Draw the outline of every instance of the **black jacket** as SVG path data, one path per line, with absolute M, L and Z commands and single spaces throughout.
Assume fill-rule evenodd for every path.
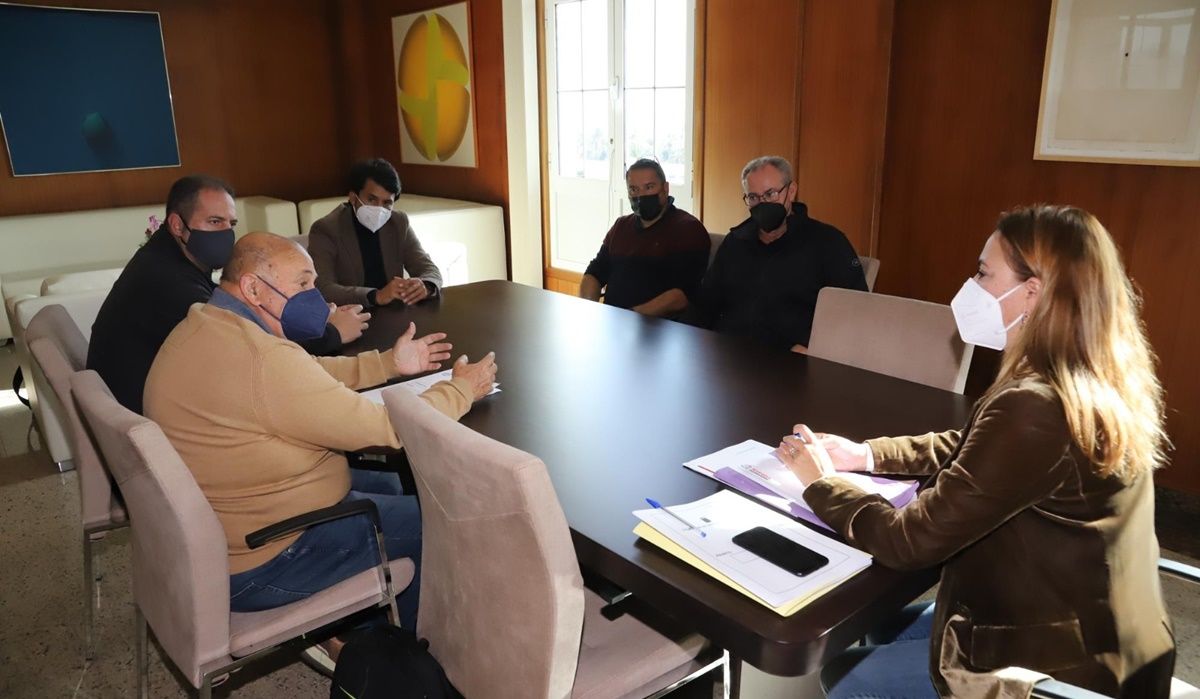
M 821 288 L 829 286 L 868 291 L 859 258 L 847 239 L 836 227 L 808 217 L 805 204 L 796 201 L 787 220 L 787 231 L 769 246 L 761 243 L 757 226 L 751 218 L 731 230 L 719 248 L 712 265 L 704 277 L 700 292 L 689 308 L 687 319 L 694 324 L 726 333 L 755 338 L 762 342 L 783 348 L 808 344 L 817 297 Z

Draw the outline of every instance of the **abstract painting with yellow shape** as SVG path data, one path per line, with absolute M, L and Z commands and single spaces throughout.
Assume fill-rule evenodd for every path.
M 418 13 L 392 18 L 397 103 L 400 119 L 401 154 L 403 163 L 476 167 L 474 122 L 473 75 L 470 48 L 468 2 L 461 3 Z

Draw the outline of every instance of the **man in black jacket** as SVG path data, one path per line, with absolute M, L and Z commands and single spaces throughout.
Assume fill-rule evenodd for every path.
M 228 262 L 235 239 L 233 229 L 237 221 L 232 189 L 220 179 L 204 175 L 191 175 L 174 182 L 168 195 L 165 220 L 130 260 L 103 303 L 92 329 L 86 366 L 97 371 L 122 405 L 140 414 L 145 381 L 151 365 L 162 343 L 194 303 L 207 303 L 215 288 L 211 274 Z M 358 306 L 345 306 L 332 313 L 324 336 L 305 345 L 311 353 L 333 353 L 343 344 L 360 336 L 370 316 Z
M 828 286 L 868 291 L 860 260 L 847 239 L 837 228 L 807 216 L 807 205 L 794 201 L 797 191 L 789 161 L 779 156 L 764 156 L 750 161 L 742 171 L 743 197 L 751 216 L 729 232 L 720 247 L 687 316 L 691 323 L 726 333 L 750 337 L 778 347 L 802 353 L 807 349 L 818 292 Z

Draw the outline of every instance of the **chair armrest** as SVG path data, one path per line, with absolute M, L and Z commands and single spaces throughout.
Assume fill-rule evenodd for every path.
M 281 521 L 247 534 L 245 538 L 247 546 L 251 549 L 256 549 L 271 541 L 316 525 L 359 514 L 366 514 L 370 519 L 377 533 L 382 532 L 381 520 L 375 503 L 367 498 L 342 502 L 332 506 L 316 510 Z
M 1109 699 L 1105 696 L 1076 686 L 1051 679 L 1046 679 L 1036 683 L 1030 695 L 1032 698 L 1047 699 Z
M 1160 558 L 1158 563 L 1159 571 L 1170 574 L 1190 582 L 1200 584 L 1200 568 L 1183 563 Z
M 248 547 L 253 550 L 277 538 L 320 524 L 355 515 L 364 514 L 368 516 L 374 529 L 378 557 L 376 567 L 378 571 L 383 601 L 387 605 L 390 624 L 399 626 L 400 621 L 385 543 L 381 519 L 376 505 L 370 498 L 341 502 L 335 505 L 290 518 L 247 534 L 245 538 Z

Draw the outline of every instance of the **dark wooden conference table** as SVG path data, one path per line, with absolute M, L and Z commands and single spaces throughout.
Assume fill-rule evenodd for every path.
M 683 462 L 750 438 L 774 445 L 796 422 L 856 439 L 957 428 L 966 422 L 970 401 L 955 394 L 683 325 L 506 281 L 486 281 L 444 289 L 441 298 L 414 306 L 376 308 L 368 331 L 346 353 L 389 348 L 412 320 L 419 335 L 446 331 L 457 355 L 465 352 L 473 361 L 495 350 L 501 391 L 478 402 L 462 422 L 476 431 L 536 455 L 546 463 L 571 530 L 581 568 L 601 576 L 703 634 L 732 655 L 772 675 L 795 676 L 812 672 L 936 582 L 936 571 L 899 573 L 876 564 L 789 617 L 782 617 L 633 535 L 634 509 L 644 509 L 647 496 L 669 505 L 705 498 L 723 486 L 682 467 Z

